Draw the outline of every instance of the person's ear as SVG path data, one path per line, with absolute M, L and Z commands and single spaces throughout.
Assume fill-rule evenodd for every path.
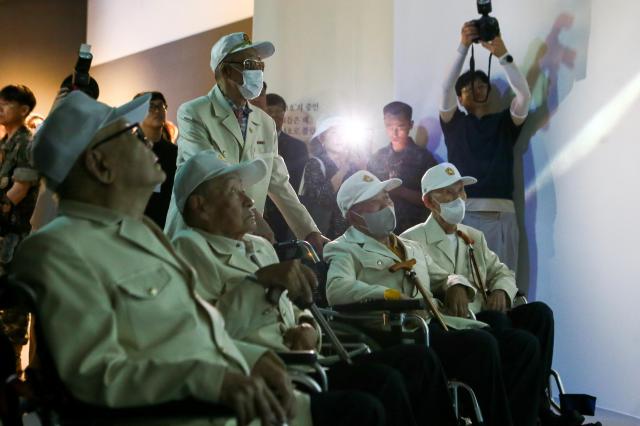
M 359 225 L 362 223 L 362 219 L 353 209 L 349 209 L 347 213 L 346 219 L 349 224 L 352 225 Z
M 414 121 L 412 120 L 410 120 L 410 125 L 409 130 L 412 130 L 414 125 Z
M 108 158 L 105 153 L 95 149 L 89 149 L 84 155 L 84 165 L 89 174 L 95 178 L 100 182 L 104 184 L 112 184 L 115 178 L 115 174 L 110 166 Z
M 26 105 L 21 105 L 20 108 L 20 114 L 23 120 L 27 118 L 30 112 L 29 107 Z
M 196 194 L 191 194 L 193 195 L 189 196 L 186 202 L 185 210 L 188 210 L 197 216 L 199 216 L 200 213 L 202 209 L 202 198 L 200 195 Z
M 432 211 L 436 210 L 436 205 L 433 201 L 433 200 L 429 194 L 424 194 L 422 198 L 423 203 L 425 206 L 427 208 Z

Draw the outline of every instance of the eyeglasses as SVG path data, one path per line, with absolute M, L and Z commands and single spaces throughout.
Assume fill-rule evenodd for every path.
M 115 133 L 100 140 L 93 145 L 91 149 L 95 149 L 97 147 L 126 133 L 132 134 L 142 143 L 147 147 L 150 147 L 151 145 L 150 141 L 139 131 L 139 123 L 134 123 L 120 130 Z
M 229 61 L 224 63 L 242 65 L 243 69 L 246 70 L 258 70 L 263 71 L 264 69 L 264 62 L 258 59 L 245 59 L 244 61 L 240 62 L 233 62 Z
M 167 110 L 167 106 L 163 103 L 155 103 L 157 104 L 150 103 L 148 109 L 149 112 L 153 112 L 156 111 L 158 112 Z

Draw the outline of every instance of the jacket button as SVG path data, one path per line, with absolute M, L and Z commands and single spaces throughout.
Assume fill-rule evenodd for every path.
M 377 265 L 382 265 L 382 261 L 380 260 L 378 260 L 377 263 Z
M 157 288 L 153 287 L 149 288 L 148 291 L 149 295 L 154 296 L 156 296 L 158 292 Z

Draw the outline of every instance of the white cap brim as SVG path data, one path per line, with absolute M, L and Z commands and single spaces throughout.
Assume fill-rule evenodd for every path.
M 174 193 L 177 207 L 181 213 L 183 213 L 186 202 L 189 197 L 199 185 L 209 180 L 232 173 L 237 173 L 246 187 L 256 184 L 266 177 L 267 173 L 267 166 L 263 159 L 258 158 L 248 162 L 210 169 L 207 173 L 202 173 L 198 169 L 199 161 L 203 155 L 210 155 L 218 157 L 216 153 L 212 150 L 202 152 L 193 157 L 180 167 L 176 173 L 174 184 Z
M 477 179 L 473 177 L 469 176 L 463 176 L 461 177 L 454 177 L 450 180 L 445 181 L 440 183 L 439 185 L 435 185 L 434 187 L 428 188 L 423 192 L 423 196 L 424 195 L 432 191 L 444 188 L 456 183 L 462 180 L 463 186 L 471 185 L 477 183 Z
M 349 209 L 359 203 L 366 201 L 375 197 L 382 191 L 390 191 L 402 185 L 402 180 L 397 178 L 392 178 L 387 180 L 376 183 L 371 185 L 364 191 L 352 200 L 350 204 L 343 209 L 341 209 L 344 217 Z

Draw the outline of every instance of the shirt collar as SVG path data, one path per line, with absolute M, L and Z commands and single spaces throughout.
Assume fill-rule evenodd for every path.
M 234 113 L 238 111 L 238 110 L 242 110 L 242 113 L 246 116 L 248 116 L 252 111 L 253 110 L 249 107 L 250 103 L 251 102 L 245 101 L 244 106 L 239 106 L 235 105 L 231 99 L 226 96 L 222 90 L 221 91 L 221 92 L 225 100 Z
M 32 136 L 32 132 L 31 131 L 26 125 L 23 125 L 17 129 L 11 137 L 7 134 L 2 138 L 1 137 L 0 141 L 8 142 L 10 140 L 17 140 L 22 134 L 26 137 L 30 137 Z
M 122 222 L 125 219 L 134 219 L 114 210 L 92 204 L 77 201 L 67 200 L 61 200 L 59 204 L 59 210 L 60 214 L 85 219 L 104 224 L 114 224 Z
M 200 234 L 211 246 L 215 248 L 217 252 L 228 254 L 239 254 L 245 257 L 246 251 L 244 240 L 238 240 L 219 235 L 215 235 L 202 230 L 193 228 L 196 232 Z

